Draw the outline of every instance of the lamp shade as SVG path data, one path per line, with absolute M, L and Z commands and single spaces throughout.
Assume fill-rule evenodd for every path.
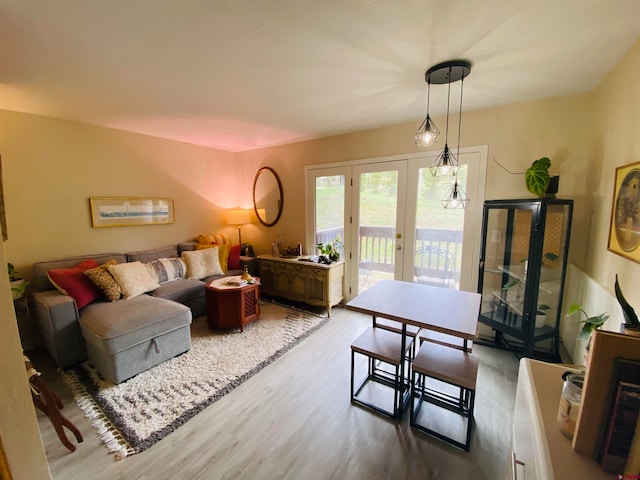
M 227 211 L 227 224 L 232 225 L 242 225 L 251 223 L 251 210 L 245 209 L 235 209 Z

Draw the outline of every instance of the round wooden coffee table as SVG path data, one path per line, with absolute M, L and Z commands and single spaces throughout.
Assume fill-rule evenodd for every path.
M 254 277 L 255 283 L 247 284 L 240 286 L 229 285 L 227 282 L 234 276 L 210 281 L 205 287 L 207 322 L 210 329 L 239 328 L 243 333 L 245 325 L 259 318 L 260 309 L 259 300 L 259 278 Z

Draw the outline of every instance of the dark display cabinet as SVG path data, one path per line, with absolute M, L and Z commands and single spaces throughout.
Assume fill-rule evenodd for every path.
M 561 310 L 566 271 L 573 206 L 573 200 L 540 198 L 517 200 L 493 200 L 484 202 L 481 250 L 480 254 L 478 292 L 483 296 L 479 321 L 493 329 L 495 345 L 508 348 L 518 356 L 537 357 L 559 361 L 560 322 L 564 315 Z

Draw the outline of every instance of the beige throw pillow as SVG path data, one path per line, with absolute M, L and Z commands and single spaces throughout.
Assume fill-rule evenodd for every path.
M 200 279 L 214 275 L 223 275 L 224 273 L 220 264 L 218 248 L 219 247 L 215 246 L 210 248 L 200 250 L 183 252 L 183 257 L 187 266 L 188 279 Z
M 142 294 L 156 289 L 160 287 L 159 283 L 152 278 L 147 269 L 141 262 L 137 261 L 107 266 L 109 271 L 120 286 L 125 299 L 129 299 Z

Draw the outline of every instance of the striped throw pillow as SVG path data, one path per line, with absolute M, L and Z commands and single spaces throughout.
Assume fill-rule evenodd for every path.
M 186 276 L 186 263 L 180 258 L 165 258 L 154 261 L 145 264 L 150 274 L 157 282 L 161 284 L 178 279 L 185 278 Z

